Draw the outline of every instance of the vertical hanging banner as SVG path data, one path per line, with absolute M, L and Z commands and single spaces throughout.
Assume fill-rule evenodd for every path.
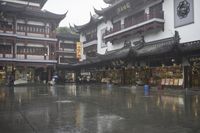
M 81 59 L 81 51 L 82 47 L 81 46 L 81 42 L 77 42 L 76 45 L 76 57 L 77 59 Z
M 194 4 L 193 2 L 195 1 L 191 0 L 174 0 L 174 16 L 175 28 L 178 27 L 186 25 L 193 23 L 194 23 Z

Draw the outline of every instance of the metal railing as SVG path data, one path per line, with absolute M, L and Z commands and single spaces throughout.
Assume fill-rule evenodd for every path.
M 111 29 L 106 31 L 105 36 L 122 30 L 138 24 L 142 23 L 155 18 L 164 19 L 164 12 L 162 11 L 160 12 L 154 12 L 147 14 L 145 14 L 141 16 L 133 18 L 128 20 L 125 20 L 125 23 L 117 27 L 117 26 Z

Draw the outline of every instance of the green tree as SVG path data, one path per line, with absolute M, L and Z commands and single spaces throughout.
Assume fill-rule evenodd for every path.
M 56 31 L 57 31 L 58 34 L 64 34 L 71 33 L 71 29 L 67 27 L 58 27 Z
M 77 35 L 79 35 L 73 31 L 68 27 L 58 27 L 56 31 L 58 35 L 59 34 L 65 34 L 69 33 Z

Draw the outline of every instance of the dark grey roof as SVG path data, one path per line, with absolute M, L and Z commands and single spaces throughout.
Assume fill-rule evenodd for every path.
M 60 21 L 65 17 L 67 13 L 59 15 L 60 14 L 55 14 L 48 11 L 42 11 L 42 10 L 37 8 L 33 8 L 29 6 L 15 4 L 9 3 L 5 3 L 7 4 L 0 4 L 0 11 L 7 13 L 13 13 L 17 14 L 17 13 L 21 15 L 22 16 L 27 16 L 39 18 L 52 19 L 58 20 Z
M 33 2 L 33 3 L 39 3 L 41 8 L 44 6 L 45 3 L 47 2 L 47 0 L 21 0 L 21 1 L 25 1 L 25 2 Z M 5 1 L 6 3 L 11 3 L 11 2 L 7 2 L 7 1 Z M 4 0 L 1 0 L 2 2 L 4 2 Z M 12 3 L 13 3 L 13 2 Z
M 195 41 L 189 42 L 179 44 L 179 49 L 184 53 L 185 52 L 189 52 L 193 51 L 200 50 L 200 40 Z
M 134 42 L 135 46 L 129 45 L 126 46 L 120 49 L 115 50 L 106 52 L 107 53 L 103 55 L 97 54 L 97 56 L 93 57 L 88 57 L 87 60 L 84 61 L 76 64 L 75 66 L 83 66 L 96 64 L 100 64 L 104 62 L 106 62 L 124 59 L 130 59 L 144 57 L 157 55 L 166 54 L 170 52 L 172 52 L 177 49 L 179 49 L 178 45 L 180 40 L 178 32 L 175 32 L 175 36 L 173 37 L 163 39 L 145 43 L 143 39 L 139 41 Z
M 133 50 L 131 46 L 126 46 L 128 47 L 123 47 L 123 48 L 107 52 L 107 53 L 103 55 L 99 54 L 98 54 L 94 57 L 87 57 L 87 60 L 85 60 L 76 64 L 73 65 L 75 66 L 84 66 L 91 65 L 99 63 L 101 63 L 114 60 L 122 59 L 128 57 L 128 54 L 129 56 L 132 52 L 133 54 Z
M 105 0 L 103 1 L 107 4 L 113 4 L 118 1 L 120 0 Z
M 172 50 L 175 46 L 176 43 L 174 37 L 170 37 L 172 38 L 168 38 L 161 40 L 155 41 L 147 43 L 145 43 L 142 47 L 137 50 L 137 56 L 139 57 L 146 56 L 157 55 L 166 53 L 172 51 Z
M 89 27 L 94 24 L 95 26 L 95 24 L 98 25 L 96 24 L 102 20 L 98 15 L 94 15 L 90 14 L 90 18 L 89 22 L 83 25 L 79 25 L 78 27 L 78 25 L 74 25 L 74 27 L 75 31 L 79 32 Z
M 98 10 L 94 8 L 95 13 L 99 15 L 99 16 L 103 16 L 105 12 L 106 14 L 106 12 L 111 10 L 120 4 L 126 0 L 120 0 L 111 5 L 105 8 L 103 8 L 100 10 Z
M 40 3 L 40 6 L 43 7 L 44 5 L 47 1 L 48 0 L 24 0 L 22 1 L 27 1 Z
M 118 49 L 114 51 L 108 52 L 104 55 L 100 56 L 100 57 L 102 61 L 107 61 L 111 60 L 120 59 L 128 57 L 128 56 L 132 51 L 132 47 L 130 46 L 126 46 L 128 47 L 124 47 L 120 49 Z
M 143 3 L 145 6 L 145 7 L 151 3 L 154 2 L 163 2 L 163 0 L 103 0 L 107 3 L 111 5 L 105 8 L 99 9 L 101 10 L 94 9 L 95 13 L 99 15 L 99 16 L 103 16 L 110 17 L 110 15 L 114 13 L 115 11 L 116 13 L 116 8 L 117 8 L 123 3 L 130 2 L 131 4 L 131 8 L 130 13 L 134 13 L 133 12 L 135 13 L 139 11 L 139 8 L 142 8 L 140 7 Z M 114 14 L 117 15 L 119 14 Z

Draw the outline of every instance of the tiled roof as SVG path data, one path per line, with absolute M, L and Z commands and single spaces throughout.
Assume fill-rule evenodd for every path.
M 42 18 L 51 19 L 55 19 L 60 21 L 61 20 L 66 16 L 66 12 L 65 14 L 55 14 L 48 11 L 43 11 L 37 8 L 33 8 L 28 6 L 20 5 L 8 3 L 4 4 L 0 4 L 0 11 L 8 13 L 14 13 L 18 14 L 17 13 L 23 16 L 23 15 L 28 16 L 26 15 L 33 17 Z
M 97 24 L 101 19 L 98 15 L 94 15 L 90 14 L 90 18 L 89 22 L 83 25 L 79 25 L 78 27 L 78 25 L 74 25 L 74 29 L 78 32 L 79 32 L 84 29 L 87 28 L 87 27 L 92 25 L 93 24 Z
M 188 42 L 179 44 L 179 49 L 183 52 L 188 52 L 193 51 L 200 50 L 200 40 L 198 40 L 196 41 Z
M 172 38 L 168 38 L 156 41 L 149 42 L 144 44 L 142 48 L 141 46 L 141 48 L 137 50 L 137 56 L 139 57 L 146 56 L 157 55 L 166 53 L 172 51 L 172 50 L 175 46 L 175 41 L 174 37 L 170 37 Z

